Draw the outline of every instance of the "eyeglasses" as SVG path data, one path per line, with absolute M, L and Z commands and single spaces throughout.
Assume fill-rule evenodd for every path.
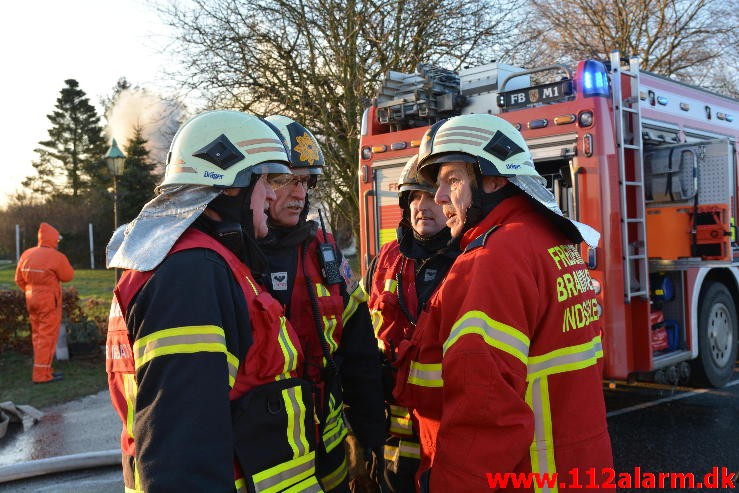
M 315 187 L 317 181 L 315 176 L 311 175 L 272 174 L 271 174 L 267 176 L 268 183 L 272 186 L 274 190 L 277 190 L 287 186 L 296 186 L 299 184 L 303 186 L 303 188 L 307 190 Z

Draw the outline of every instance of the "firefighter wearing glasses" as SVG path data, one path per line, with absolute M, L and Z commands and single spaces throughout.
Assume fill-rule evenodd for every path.
M 121 440 L 124 483 L 127 492 L 187 491 L 230 492 L 281 491 L 322 492 L 315 473 L 313 410 L 310 386 L 302 378 L 303 356 L 297 335 L 283 314 L 280 304 L 254 281 L 265 266 L 255 240 L 267 234 L 267 207 L 276 199 L 271 184 L 289 171 L 286 151 L 275 128 L 257 117 L 235 111 L 214 111 L 201 114 L 184 123 L 173 139 L 158 196 L 145 205 L 135 220 L 115 233 L 108 250 L 109 266 L 127 269 L 116 287 L 110 315 L 106 354 L 111 400 L 123 423 Z
M 348 430 L 344 422 L 344 411 L 355 435 L 367 452 L 381 452 L 384 416 L 380 367 L 364 292 L 352 278 L 351 271 L 331 235 L 327 233 L 322 216 L 319 222 L 307 219 L 309 208 L 308 192 L 315 187 L 324 165 L 323 153 L 314 135 L 302 125 L 285 116 L 277 115 L 265 119 L 278 129 L 288 150 L 292 174 L 275 190 L 276 198 L 269 206 L 269 235 L 259 242 L 269 261 L 269 271 L 265 284 L 272 295 L 286 307 L 286 314 L 298 334 L 304 355 L 304 375 L 312 383 L 318 419 L 317 472 L 322 487 L 328 492 L 345 492 L 348 487 L 348 468 L 345 443 Z
M 424 135 L 419 152 L 419 174 L 438 185 L 435 201 L 442 205 L 453 237 L 460 239 L 461 253 L 422 314 L 413 336 L 400 346 L 401 370 L 394 396 L 412 410 L 418 422 L 422 456 L 419 478 L 420 492 L 491 491 L 486 473 L 566 473 L 576 467 L 582 472 L 594 467 L 597 475 L 613 465 L 598 361 L 602 357 L 601 326 L 588 272 L 576 245 L 583 241 L 595 247 L 600 235 L 590 227 L 565 218 L 536 170 L 523 136 L 505 121 L 493 115 L 460 115 L 433 125 Z M 548 491 L 563 489 L 556 485 Z
M 434 202 L 435 187 L 422 180 L 417 173 L 417 157 L 413 156 L 404 166 L 398 182 L 398 199 L 402 217 L 397 232 L 397 240 L 386 243 L 371 263 L 365 278 L 374 330 L 382 353 L 387 407 L 389 411 L 387 435 L 385 446 L 385 485 L 387 490 L 394 493 L 411 493 L 415 491 L 415 475 L 418 469 L 420 454 L 417 431 L 408 409 L 395 403 L 391 396 L 395 380 L 396 351 L 400 342 L 412 335 L 421 309 L 442 281 L 457 254 L 457 249 L 449 244 L 451 237 L 441 206 Z

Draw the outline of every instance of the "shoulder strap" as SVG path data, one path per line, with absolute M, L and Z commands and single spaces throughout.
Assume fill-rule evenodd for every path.
M 463 252 L 466 253 L 477 248 L 484 246 L 490 234 L 491 234 L 501 227 L 501 224 L 495 225 L 484 233 L 476 238 L 471 242 L 470 242 Z

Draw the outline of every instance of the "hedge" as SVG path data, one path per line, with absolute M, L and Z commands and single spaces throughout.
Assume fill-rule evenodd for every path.
M 17 289 L 9 290 L 0 290 L 0 352 L 11 350 L 29 354 L 32 352 L 30 332 L 30 325 L 23 292 Z M 73 327 L 86 325 L 79 322 L 93 321 L 99 329 L 98 342 L 104 341 L 107 328 L 107 312 L 102 309 L 103 302 L 95 299 L 80 300 L 77 290 L 73 287 L 63 287 L 62 292 L 62 301 L 63 321 L 67 323 L 68 330 Z

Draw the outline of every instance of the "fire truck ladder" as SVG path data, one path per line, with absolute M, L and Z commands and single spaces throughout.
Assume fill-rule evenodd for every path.
M 646 221 L 643 161 L 643 145 L 642 140 L 639 83 L 639 57 L 632 57 L 629 61 L 628 71 L 621 68 L 620 52 L 615 51 L 610 54 L 612 89 L 619 175 L 622 249 L 624 276 L 624 294 L 626 303 L 637 297 L 648 298 L 648 259 L 646 253 Z M 626 76 L 630 84 L 630 96 L 624 99 L 622 83 L 622 75 Z

